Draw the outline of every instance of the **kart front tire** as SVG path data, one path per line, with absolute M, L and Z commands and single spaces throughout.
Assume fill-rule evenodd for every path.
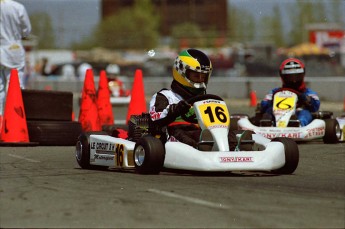
M 338 143 L 341 138 L 342 133 L 341 132 L 340 126 L 337 120 L 335 119 L 325 119 L 325 134 L 323 138 L 324 143 L 329 144 L 334 144 Z
M 282 137 L 278 137 L 271 140 L 274 142 L 280 142 L 284 145 L 285 155 L 285 163 L 283 167 L 276 170 L 271 171 L 277 174 L 292 174 L 296 169 L 298 165 L 299 161 L 299 151 L 297 143 L 293 140 L 289 138 Z
M 76 158 L 77 162 L 82 169 L 103 170 L 108 168 L 108 166 L 104 166 L 92 165 L 90 163 L 90 143 L 89 139 L 91 134 L 106 135 L 107 135 L 107 133 L 102 131 L 97 131 L 99 132 L 89 132 L 80 134 L 80 135 L 76 144 L 76 152 L 75 150 Z
M 138 140 L 135 146 L 133 155 L 134 159 L 135 169 L 137 173 L 142 174 L 159 174 L 159 173 L 163 167 L 165 156 L 165 149 L 163 143 L 159 139 L 149 135 L 143 137 Z

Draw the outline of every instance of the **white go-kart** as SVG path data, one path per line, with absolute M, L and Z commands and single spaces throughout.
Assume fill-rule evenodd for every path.
M 293 118 L 296 111 L 296 106 L 298 99 L 297 92 L 290 89 L 285 89 L 280 90 L 273 95 L 273 114 L 274 120 L 262 119 L 261 120 L 249 119 L 249 116 L 244 114 L 233 114 L 231 117 L 234 122 L 231 129 L 251 130 L 258 134 L 270 139 L 273 139 L 277 137 L 285 137 L 293 139 L 296 141 L 309 141 L 318 139 L 322 139 L 324 143 L 332 144 L 333 143 L 338 143 L 341 138 L 342 133 L 338 121 L 333 118 L 333 112 L 325 111 L 316 112 L 312 114 L 313 118 L 312 122 L 306 126 L 301 126 L 299 121 L 297 118 Z
M 292 174 L 298 166 L 299 158 L 299 152 L 297 144 L 289 138 L 276 138 L 272 140 L 266 138 L 259 134 L 252 133 L 250 140 L 241 139 L 246 131 L 237 131 L 235 135 L 236 149 L 230 150 L 228 138 L 229 134 L 230 116 L 226 104 L 219 96 L 206 94 L 187 102 L 193 105 L 198 123 L 202 131 L 201 137 L 198 148 L 180 142 L 162 132 L 156 131 L 148 115 L 144 114 L 131 117 L 128 128 L 128 138 L 126 139 L 110 136 L 103 132 L 95 132 L 85 133 L 80 136 L 76 146 L 76 160 L 83 169 L 100 169 L 104 168 L 127 169 L 132 169 L 141 174 L 156 174 L 165 169 L 174 170 L 214 172 L 229 171 L 262 171 L 278 174 Z M 191 117 L 181 115 L 185 120 L 190 121 Z M 246 150 L 242 150 L 243 146 L 247 146 Z

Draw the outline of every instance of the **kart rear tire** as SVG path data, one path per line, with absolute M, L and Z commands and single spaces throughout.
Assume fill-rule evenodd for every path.
M 102 170 L 104 170 L 108 168 L 108 166 L 91 165 L 90 162 L 90 143 L 89 139 L 91 134 L 106 135 L 107 135 L 107 133 L 102 131 L 97 131 L 93 132 L 88 132 L 80 134 L 80 135 L 76 144 L 76 149 L 75 153 L 77 162 L 82 169 Z
M 323 140 L 325 144 L 334 144 L 338 143 L 341 138 L 342 132 L 340 128 L 340 126 L 337 120 L 335 119 L 325 119 L 325 134 L 323 138 Z
M 299 151 L 297 143 L 293 140 L 289 138 L 282 137 L 278 137 L 271 140 L 274 142 L 280 142 L 284 145 L 285 153 L 285 165 L 281 168 L 272 171 L 273 173 L 280 174 L 292 174 L 296 169 L 298 165 L 299 161 Z
M 163 143 L 159 139 L 149 135 L 148 135 L 139 139 L 136 144 L 134 150 L 133 156 L 135 167 L 136 172 L 140 174 L 159 174 L 159 173 L 163 167 L 165 158 L 165 149 Z

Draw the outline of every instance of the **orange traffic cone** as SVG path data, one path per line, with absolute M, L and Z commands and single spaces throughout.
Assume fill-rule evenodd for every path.
M 100 73 L 99 88 L 98 87 L 97 100 L 98 113 L 100 120 L 101 126 L 106 125 L 113 125 L 114 123 L 114 119 L 113 115 L 112 106 L 110 102 L 110 94 L 108 86 L 108 82 L 107 78 L 106 73 L 103 69 Z
M 132 89 L 131 94 L 131 99 L 129 104 L 127 116 L 126 120 L 127 124 L 129 119 L 130 119 L 131 115 L 139 115 L 143 113 L 143 112 L 147 112 L 145 96 L 144 90 L 143 77 L 142 71 L 141 69 L 137 69 L 135 73 L 135 75 Z
M 25 112 L 23 103 L 22 94 L 20 87 L 18 75 L 18 71 L 16 69 L 12 69 L 11 72 L 8 90 L 6 100 L 1 133 L 1 141 L 9 143 L 29 143 L 29 137 L 27 125 Z
M 250 93 L 250 106 L 252 107 L 256 107 L 257 105 L 257 99 L 256 92 L 252 90 Z
M 85 76 L 84 85 L 82 93 L 82 97 L 80 106 L 79 119 L 78 119 L 81 124 L 82 128 L 82 130 L 86 132 L 89 131 L 100 131 L 101 129 L 96 100 L 96 94 L 94 82 L 94 78 L 93 74 L 92 69 L 88 69 L 86 72 Z

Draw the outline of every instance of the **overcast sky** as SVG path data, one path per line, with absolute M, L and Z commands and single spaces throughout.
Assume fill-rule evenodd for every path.
M 100 16 L 100 0 L 16 0 L 19 2 L 23 3 L 29 14 L 40 12 L 46 12 L 51 16 L 54 28 L 57 34 L 56 40 L 59 41 L 62 46 L 66 46 L 74 41 L 80 41 L 83 37 L 88 36 L 95 25 L 99 22 Z M 259 17 L 271 14 L 273 6 L 279 3 L 279 6 L 283 9 L 281 10 L 286 22 L 287 16 L 287 5 L 294 3 L 294 0 L 227 0 L 233 5 L 247 10 L 252 13 L 255 17 L 259 18 Z M 345 1 L 343 1 L 342 8 L 344 8 L 342 12 L 345 12 Z

